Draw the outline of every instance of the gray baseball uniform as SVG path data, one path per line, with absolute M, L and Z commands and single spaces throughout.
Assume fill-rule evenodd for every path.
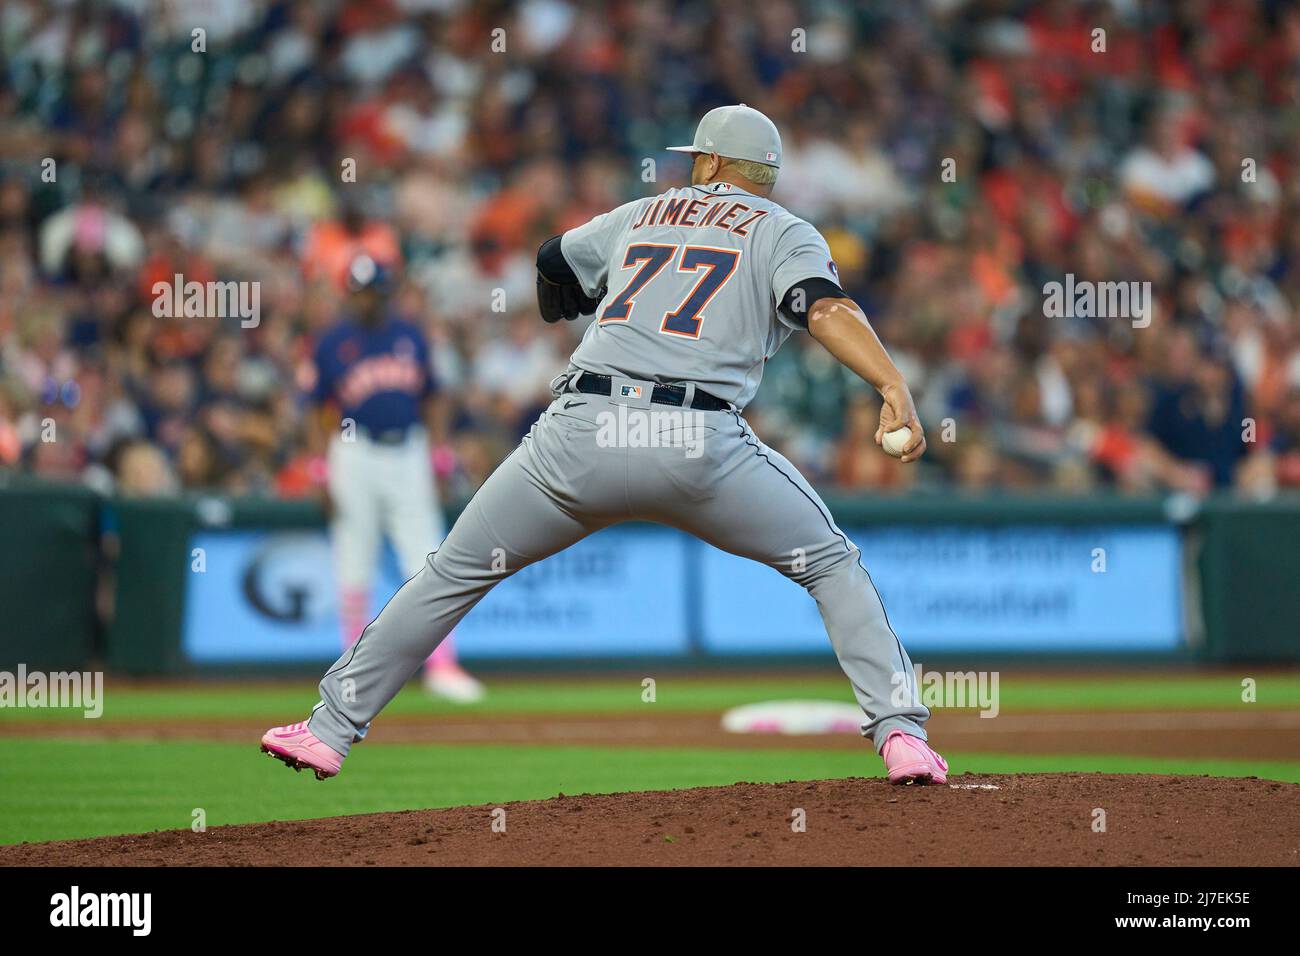
M 758 440 L 740 413 L 758 389 L 765 363 L 795 328 L 776 308 L 793 286 L 809 278 L 837 279 L 826 243 L 814 228 L 773 202 L 726 183 L 675 189 L 627 204 L 563 235 L 560 249 L 588 295 L 608 288 L 567 370 L 553 382 L 554 400 L 519 446 L 485 482 L 439 547 L 324 677 L 309 729 L 343 755 L 437 645 L 491 588 L 510 575 L 609 525 L 640 519 L 677 527 L 727 551 L 763 562 L 805 587 L 817 602 L 837 657 L 866 716 L 861 730 L 880 748 L 893 728 L 923 738 L 928 713 L 912 685 L 912 666 L 889 621 L 856 547 L 837 526 L 818 495 L 790 462 Z M 686 386 L 683 408 L 651 402 L 655 382 Z M 578 390 L 583 374 L 611 376 L 609 396 Z M 728 411 L 690 408 L 697 388 L 733 405 Z

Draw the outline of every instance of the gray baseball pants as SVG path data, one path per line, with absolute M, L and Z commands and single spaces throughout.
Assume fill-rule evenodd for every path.
M 786 459 L 760 442 L 736 411 L 701 411 L 649 403 L 652 383 L 614 377 L 613 396 L 625 391 L 636 397 L 606 397 L 570 391 L 573 374 L 556 379 L 557 396 L 516 450 L 486 480 L 438 548 L 324 676 L 309 726 L 313 735 L 343 755 L 363 737 L 374 719 L 464 616 L 503 579 L 607 526 L 635 519 L 677 527 L 723 550 L 760 561 L 805 587 L 816 601 L 835 652 L 866 717 L 861 730 L 880 750 L 890 730 L 899 729 L 923 739 L 929 711 L 919 703 L 911 662 L 891 626 L 857 548 L 835 524 L 819 496 Z

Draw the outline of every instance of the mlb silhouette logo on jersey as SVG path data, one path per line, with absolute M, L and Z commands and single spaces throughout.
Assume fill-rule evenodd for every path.
M 636 399 L 640 398 L 642 394 L 642 390 L 641 386 L 624 385 L 621 388 L 620 393 L 622 397 L 628 397 Z

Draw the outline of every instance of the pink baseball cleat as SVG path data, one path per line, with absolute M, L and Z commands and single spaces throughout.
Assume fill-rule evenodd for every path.
M 948 765 L 942 756 L 928 746 L 925 741 L 895 729 L 888 734 L 881 753 L 886 765 L 889 782 L 895 784 L 946 784 Z
M 313 771 L 319 781 L 337 775 L 344 757 L 312 735 L 306 721 L 291 725 L 272 728 L 261 739 L 261 750 L 297 771 L 308 769 Z

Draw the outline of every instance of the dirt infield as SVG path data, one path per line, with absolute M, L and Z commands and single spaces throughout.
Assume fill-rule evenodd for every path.
M 571 796 L 528 802 L 219 827 L 197 834 L 186 830 L 86 840 L 0 847 L 0 865 L 215 866 L 268 865 L 797 865 L 1297 865 L 1300 861 L 1300 786 L 1257 779 L 1085 774 L 961 775 L 944 787 L 894 787 L 876 778 L 727 786 L 678 791 Z M 1105 810 L 1105 833 L 1095 831 L 1096 809 Z
M 1003 715 L 985 720 L 972 711 L 937 711 L 927 727 L 933 738 L 952 751 L 1036 754 L 1119 754 L 1171 757 L 1288 760 L 1300 753 L 1300 713 L 1264 710 L 1248 712 L 1196 711 L 1095 712 Z M 378 720 L 365 746 L 393 743 L 639 746 L 858 750 L 869 754 L 870 746 L 855 732 L 816 735 L 736 734 L 723 731 L 717 714 L 675 713 L 595 713 L 591 714 L 395 716 Z M 0 723 L 0 736 L 43 736 L 82 739 L 257 741 L 270 720 L 183 719 Z

